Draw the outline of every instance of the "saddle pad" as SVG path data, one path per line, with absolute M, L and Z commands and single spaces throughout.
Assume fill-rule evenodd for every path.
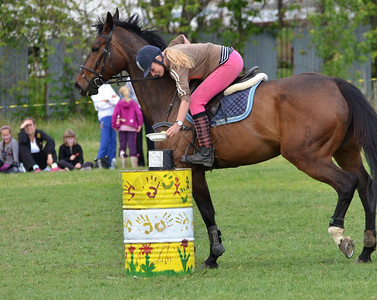
M 261 81 L 252 87 L 242 91 L 236 92 L 230 95 L 226 96 L 222 99 L 221 104 L 217 112 L 214 117 L 210 119 L 210 126 L 214 127 L 240 121 L 246 118 L 250 114 L 253 104 L 254 95 L 256 89 L 262 81 Z M 191 115 L 187 115 L 186 119 L 191 123 L 193 123 L 193 119 Z

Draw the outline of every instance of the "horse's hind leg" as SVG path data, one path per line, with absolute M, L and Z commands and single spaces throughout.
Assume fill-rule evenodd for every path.
M 209 256 L 202 266 L 202 268 L 217 268 L 218 266 L 217 261 L 218 257 L 222 255 L 225 251 L 221 238 L 221 233 L 218 228 L 215 221 L 215 211 L 211 199 L 209 191 L 205 177 L 205 172 L 203 167 L 199 166 L 193 166 L 193 174 L 192 178 L 193 182 L 193 196 L 203 219 L 206 225 L 210 243 L 210 254 Z
M 349 147 L 348 152 L 345 148 L 335 153 L 334 157 L 342 168 L 357 175 L 359 180 L 358 191 L 365 213 L 364 247 L 362 253 L 358 256 L 357 262 L 370 262 L 372 253 L 376 248 L 376 232 L 375 228 L 376 216 L 376 199 L 369 193 L 372 181 L 369 175 L 363 165 L 360 152 L 357 146 L 352 147 Z
M 308 158 L 304 152 L 297 153 L 299 152 L 291 151 L 282 151 L 283 156 L 292 162 L 296 167 L 315 179 L 328 184 L 334 188 L 338 196 L 337 206 L 331 219 L 329 228 L 329 232 L 340 249 L 348 258 L 353 255 L 354 247 L 354 243 L 351 238 L 343 236 L 344 228 L 344 219 L 359 181 L 356 175 L 341 169 L 333 163 L 331 156 L 323 157 L 317 155 L 315 160 Z M 301 155 L 300 159 L 297 157 Z

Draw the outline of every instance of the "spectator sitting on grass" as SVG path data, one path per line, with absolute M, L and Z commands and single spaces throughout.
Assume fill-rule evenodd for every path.
M 62 171 L 57 164 L 57 157 L 55 149 L 55 141 L 43 131 L 36 128 L 35 120 L 30 117 L 25 118 L 25 119 L 20 127 L 20 132 L 18 136 L 20 160 L 24 165 L 26 171 L 34 171 L 36 174 L 42 170 L 54 172 L 55 171 Z
M 2 137 L 2 141 L 0 143 L 0 172 L 5 173 L 13 173 L 20 172 L 21 169 L 19 163 L 19 149 L 18 142 L 12 137 L 11 132 L 11 127 L 5 125 L 0 128 L 0 132 Z
M 76 134 L 73 129 L 68 129 L 64 132 L 63 139 L 63 143 L 59 149 L 59 156 L 58 167 L 68 170 L 80 169 L 85 170 L 93 168 L 93 162 L 88 162 L 84 163 L 83 151 L 81 146 L 77 143 L 77 139 Z

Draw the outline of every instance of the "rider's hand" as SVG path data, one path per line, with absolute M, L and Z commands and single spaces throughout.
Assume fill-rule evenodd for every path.
M 176 123 L 172 126 L 166 131 L 167 137 L 172 137 L 179 132 L 180 128 L 180 126 Z

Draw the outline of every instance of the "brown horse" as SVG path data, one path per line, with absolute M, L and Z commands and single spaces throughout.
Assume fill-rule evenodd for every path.
M 280 155 L 284 157 L 299 169 L 315 179 L 328 184 L 334 188 L 338 196 L 338 201 L 333 215 L 330 220 L 329 233 L 344 254 L 348 257 L 353 256 L 354 244 L 351 238 L 343 236 L 345 215 L 357 188 L 365 211 L 364 249 L 356 261 L 369 262 L 376 245 L 376 234 L 375 229 L 377 186 L 376 174 L 377 168 L 377 115 L 358 88 L 341 79 L 314 74 L 302 74 L 286 78 L 264 82 L 256 89 L 252 113 L 243 121 L 211 128 L 211 136 L 216 150 L 214 168 L 226 168 L 259 163 Z M 85 62 L 81 67 L 75 85 L 82 95 L 96 94 L 99 86 L 104 82 L 124 70 L 129 74 L 143 111 L 148 119 L 154 124 L 164 121 L 174 123 L 178 111 L 179 101 L 172 101 L 175 97 L 175 84 L 168 74 L 157 80 L 138 81 L 144 76 L 135 63 L 136 52 L 144 45 L 149 44 L 165 49 L 166 44 L 156 31 L 144 30 L 138 25 L 139 17 L 134 15 L 123 21 L 119 19 L 118 8 L 114 15 L 107 13 L 106 21 L 96 25 L 98 35 Z M 213 268 L 218 266 L 217 259 L 225 250 L 215 220 L 215 214 L 205 177 L 206 168 L 196 165 L 191 166 L 181 162 L 181 157 L 192 138 L 192 131 L 182 131 L 177 136 L 155 144 L 158 149 L 172 149 L 176 167 L 192 167 L 193 183 L 193 195 L 208 231 L 210 243 L 210 254 L 203 266 Z M 362 163 L 361 148 L 363 150 L 371 171 L 372 177 L 367 173 Z M 185 125 L 190 126 L 189 122 L 185 120 Z

